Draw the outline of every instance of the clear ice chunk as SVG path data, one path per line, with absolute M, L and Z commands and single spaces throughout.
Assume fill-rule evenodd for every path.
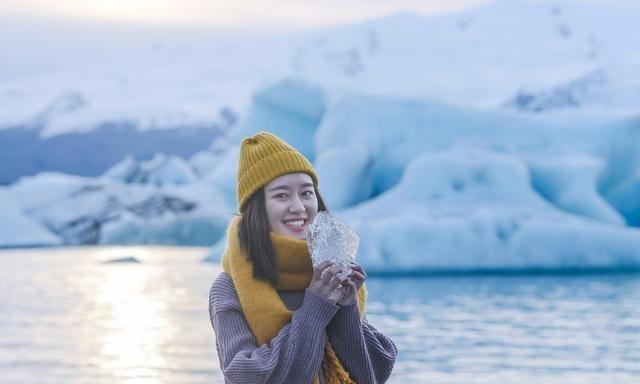
M 353 228 L 327 212 L 323 211 L 317 213 L 313 222 L 309 227 L 306 235 L 307 243 L 312 260 L 314 271 L 319 264 L 325 260 L 330 260 L 340 266 L 343 272 L 348 272 L 351 270 L 350 265 L 355 259 L 359 244 L 359 236 Z

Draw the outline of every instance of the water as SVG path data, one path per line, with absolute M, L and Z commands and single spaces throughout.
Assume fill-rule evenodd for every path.
M 207 307 L 209 285 L 220 271 L 220 266 L 200 262 L 207 250 L 202 248 L 132 247 L 0 250 L 0 383 L 222 383 Z M 570 276 L 474 276 L 406 278 L 368 278 L 369 295 L 368 317 L 372 324 L 393 338 L 400 351 L 390 383 L 512 383 L 533 382 L 556 383 L 640 383 L 640 275 L 633 274 Z M 103 264 L 105 260 L 130 256 L 137 258 L 141 263 Z

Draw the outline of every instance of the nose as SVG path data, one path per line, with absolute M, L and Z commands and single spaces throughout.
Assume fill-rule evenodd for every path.
M 302 202 L 299 197 L 294 197 L 291 202 L 290 206 L 289 207 L 290 212 L 294 213 L 295 212 L 299 212 L 304 211 L 304 206 Z

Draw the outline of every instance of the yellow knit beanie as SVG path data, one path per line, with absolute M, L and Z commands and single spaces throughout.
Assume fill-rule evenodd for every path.
M 318 178 L 309 161 L 300 153 L 280 138 L 268 132 L 259 132 L 253 136 L 245 138 L 241 144 L 237 177 L 237 196 L 239 211 L 242 213 L 248 200 L 255 192 L 275 178 L 288 173 L 304 172 L 310 175 L 316 188 L 318 187 Z

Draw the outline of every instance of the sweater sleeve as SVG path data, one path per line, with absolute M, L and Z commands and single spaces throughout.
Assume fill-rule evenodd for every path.
M 325 331 L 328 324 L 340 307 L 306 289 L 302 306 L 293 313 L 291 322 L 283 327 L 277 335 L 268 343 L 258 346 L 254 336 L 245 319 L 232 281 L 228 275 L 222 273 L 212 285 L 210 293 L 210 318 L 216 337 L 216 346 L 222 371 L 227 383 L 310 383 L 319 372 L 325 343 L 327 339 Z
M 358 383 L 384 383 L 390 378 L 397 354 L 397 348 L 391 339 L 379 331 L 364 319 L 360 319 L 357 303 L 340 307 L 339 311 L 331 321 L 327 329 L 329 341 L 353 380 Z

